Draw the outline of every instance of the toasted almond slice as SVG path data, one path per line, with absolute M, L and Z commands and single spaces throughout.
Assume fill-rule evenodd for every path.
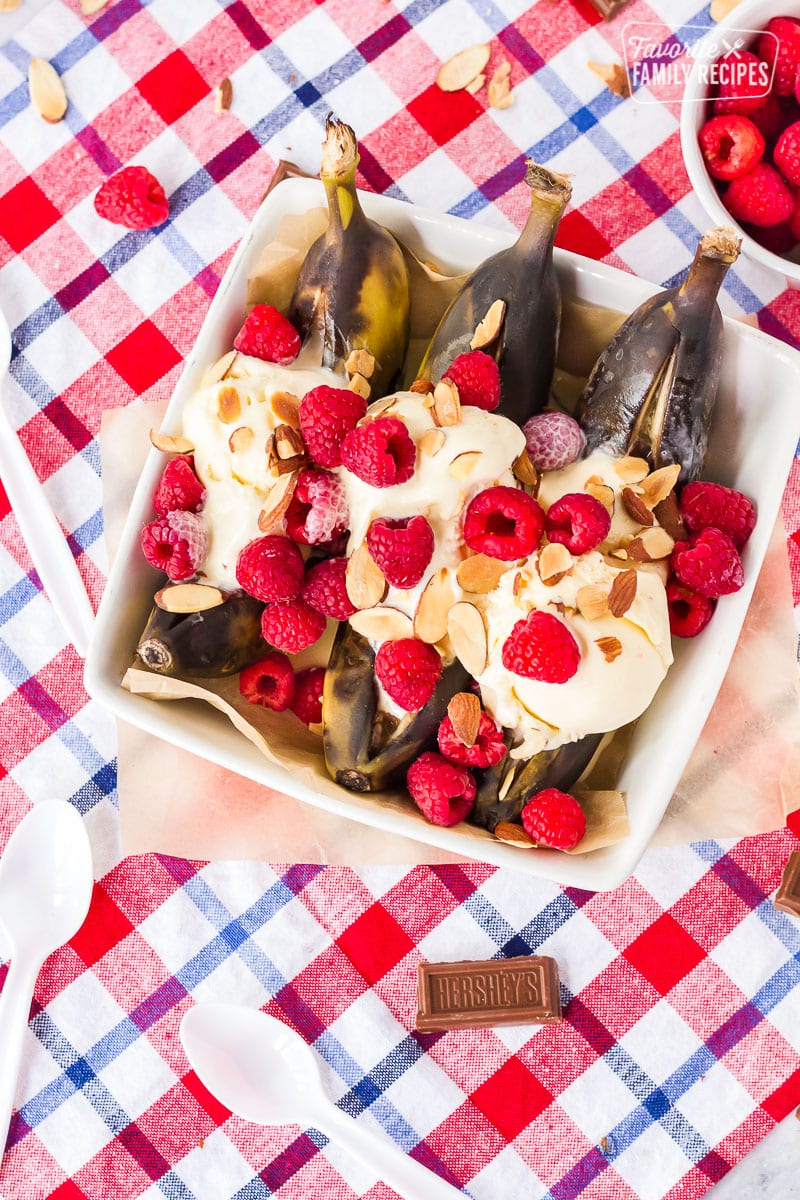
M 505 821 L 497 823 L 493 831 L 495 838 L 504 843 L 526 849 L 536 848 L 537 843 L 529 836 L 522 826 L 512 822 Z
M 29 65 L 28 78 L 31 103 L 42 118 L 49 123 L 59 123 L 63 118 L 67 109 L 67 96 L 61 79 L 52 64 L 41 58 L 32 58 Z
M 623 652 L 623 646 L 619 639 L 613 636 L 608 636 L 595 639 L 595 643 L 603 654 L 607 662 L 611 663 Z
M 545 544 L 538 556 L 538 571 L 543 582 L 549 582 L 556 577 L 560 579 L 573 567 L 573 558 L 566 546 L 557 542 Z
M 608 590 L 600 584 L 590 584 L 579 588 L 576 594 L 576 601 L 579 611 L 584 618 L 591 621 L 598 619 L 608 614 Z
M 680 464 L 671 464 L 654 471 L 641 481 L 642 493 L 642 499 L 649 509 L 653 509 L 667 497 L 673 490 L 680 474 Z
M 530 460 L 527 449 L 524 449 L 514 462 L 512 468 L 514 476 L 522 483 L 530 488 L 534 489 L 534 494 L 538 489 L 540 481 L 540 473 Z
M 187 438 L 181 435 L 173 435 L 151 429 L 149 435 L 151 443 L 155 448 L 165 453 L 186 454 L 193 453 L 195 448 L 192 442 Z
M 241 402 L 238 391 L 235 387 L 228 385 L 220 389 L 217 400 L 217 414 L 220 421 L 226 424 L 232 424 L 238 420 L 241 414 Z
M 474 605 L 466 601 L 459 601 L 451 607 L 447 619 L 447 630 L 453 651 L 470 675 L 477 676 L 485 669 L 488 649 L 486 631 L 482 615 Z
M 209 387 L 225 378 L 226 375 L 238 354 L 236 350 L 229 351 L 207 367 L 202 376 L 200 383 L 201 388 Z
M 99 11 L 109 3 L 109 0 L 81 0 L 81 12 L 85 15 L 93 15 Z
M 155 594 L 155 604 L 163 610 L 172 613 L 191 613 L 203 611 L 221 605 L 224 600 L 222 592 L 216 587 L 195 583 L 180 583 L 167 586 Z
M 624 456 L 615 463 L 615 470 L 617 475 L 623 483 L 632 484 L 641 482 L 649 473 L 649 466 L 645 459 L 631 456 Z
M 386 412 L 396 405 L 396 398 L 393 394 L 381 398 L 370 404 L 364 417 L 358 424 L 365 423 Z
M 291 502 L 298 476 L 296 471 L 280 475 L 270 490 L 265 504 L 258 517 L 258 528 L 262 534 L 268 534 L 278 530 Z
M 628 569 L 618 574 L 615 578 L 608 596 L 608 609 L 614 617 L 621 617 L 628 611 L 636 595 L 638 580 L 636 570 Z
M 379 642 L 403 639 L 413 637 L 413 622 L 406 614 L 390 606 L 377 605 L 357 612 L 349 618 L 350 624 L 355 631 L 368 639 Z
M 470 349 L 481 349 L 495 341 L 502 327 L 506 311 L 506 302 L 501 299 L 495 299 L 475 329 L 470 344 Z
M 456 572 L 457 581 L 464 591 L 476 594 L 486 594 L 495 588 L 503 574 L 511 568 L 511 563 L 500 560 L 478 553 L 463 560 L 459 565 Z
M 221 80 L 214 93 L 214 111 L 219 112 L 228 111 L 231 107 L 233 96 L 233 90 L 231 81 L 229 77 L 226 77 Z
M 653 510 L 660 526 L 664 528 L 675 541 L 684 540 L 687 535 L 677 496 L 674 490 L 666 498 L 655 505 Z
M 489 60 L 491 51 L 489 45 L 477 44 L 465 49 L 453 56 L 441 65 L 438 72 L 436 82 L 443 91 L 452 92 L 463 89 L 483 71 Z
M 466 85 L 465 90 L 471 94 L 476 94 L 482 88 L 486 81 L 486 76 L 484 73 L 480 73 Z
M 458 479 L 465 479 L 473 472 L 482 457 L 482 451 L 464 451 L 456 456 L 450 463 L 448 467 L 448 474 L 452 477 Z
M 501 109 L 508 108 L 513 101 L 511 94 L 511 87 L 508 73 L 498 76 L 496 71 L 489 82 L 487 89 L 488 100 L 491 107 Z
M 615 494 L 612 488 L 601 481 L 599 482 L 587 481 L 585 485 L 585 491 L 590 495 L 601 503 L 606 509 L 609 515 L 613 516 L 615 507 Z
M 517 764 L 515 763 L 507 772 L 498 790 L 498 800 L 502 801 L 508 792 L 514 780 L 517 769 Z
M 643 526 L 653 526 L 655 518 L 645 503 L 643 497 L 633 490 L 629 485 L 622 489 L 621 495 L 625 509 L 634 521 Z
M 417 379 L 412 382 L 409 388 L 410 392 L 417 394 L 427 395 L 433 393 L 434 389 L 434 386 L 431 380 L 425 379 Z
M 709 15 L 714 22 L 719 22 L 723 20 L 737 7 L 741 0 L 712 0 L 709 10 Z
M 228 443 L 231 453 L 242 453 L 249 449 L 253 442 L 255 435 L 253 429 L 248 426 L 239 426 L 233 431 L 228 440 Z
M 270 405 L 271 411 L 277 423 L 292 426 L 295 430 L 300 428 L 299 408 L 301 402 L 299 397 L 292 393 L 284 391 L 276 391 L 270 397 Z
M 435 386 L 433 394 L 433 414 L 436 424 L 441 427 L 455 426 L 461 422 L 461 407 L 457 385 L 449 379 L 442 379 Z
M 438 642 L 446 635 L 448 614 L 455 598 L 453 586 L 448 568 L 441 568 L 431 576 L 421 594 L 417 606 L 413 622 L 414 635 L 421 641 L 431 644 Z
M 366 379 L 370 379 L 374 372 L 375 364 L 375 358 L 370 351 L 365 348 L 361 347 L 351 351 L 346 361 L 345 366 L 348 376 L 359 374 Z
M 494 73 L 494 77 L 499 79 L 510 76 L 511 72 L 511 63 L 507 60 L 502 60 L 498 65 Z
M 658 526 L 654 526 L 644 530 L 626 546 L 629 560 L 639 562 L 651 562 L 668 557 L 671 553 L 675 544 L 674 540 L 666 530 Z
M 601 78 L 610 91 L 619 96 L 625 98 L 631 97 L 632 92 L 629 77 L 623 65 L 618 63 L 602 64 L 589 60 L 586 66 Z
M 350 379 L 348 386 L 349 390 L 362 397 L 368 401 L 371 393 L 371 386 L 368 380 L 360 373 L 356 373 Z
M 439 429 L 429 429 L 420 438 L 418 442 L 418 446 L 421 453 L 427 456 L 431 457 L 435 456 L 444 445 L 446 439 L 444 433 Z
M 366 542 L 362 542 L 350 556 L 347 563 L 345 580 L 347 594 L 352 604 L 359 610 L 371 608 L 381 602 L 386 592 L 386 580 L 382 572 L 370 555 Z
M 280 460 L 288 460 L 294 457 L 305 455 L 306 451 L 304 440 L 299 430 L 288 424 L 281 424 L 276 426 L 273 436 L 275 453 Z
M 447 712 L 456 735 L 466 746 L 473 746 L 477 739 L 482 709 L 480 700 L 474 692 L 460 692 L 453 696 L 448 705 Z

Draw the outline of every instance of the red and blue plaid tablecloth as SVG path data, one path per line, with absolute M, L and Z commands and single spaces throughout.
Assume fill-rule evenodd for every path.
M 3 842 L 33 801 L 55 792 L 72 799 L 92 837 L 98 880 L 89 919 L 70 945 L 49 960 L 38 984 L 0 1190 L 5 1199 L 259 1200 L 263 1197 L 385 1197 L 389 1190 L 313 1131 L 261 1130 L 227 1114 L 191 1073 L 178 1040 L 179 1019 L 194 1001 L 224 999 L 267 1008 L 293 1025 L 321 1052 L 329 1092 L 345 1112 L 373 1126 L 478 1200 L 514 1195 L 539 1200 L 688 1200 L 701 1195 L 800 1101 L 800 925 L 770 903 L 785 859 L 798 842 L 790 830 L 756 838 L 649 851 L 628 883 L 608 895 L 565 889 L 485 866 L 375 867 L 200 863 L 156 856 L 119 858 L 114 724 L 82 690 L 80 661 L 59 628 L 4 499 L 0 517 L 0 821 Z M 666 284 L 685 269 L 706 220 L 682 167 L 676 107 L 617 98 L 586 65 L 619 60 L 622 17 L 605 25 L 585 0 L 358 0 L 119 0 L 84 18 L 77 0 L 54 0 L 0 49 L 0 296 L 13 333 L 14 359 L 2 397 L 65 528 L 91 596 L 100 599 L 105 569 L 98 433 L 103 409 L 167 397 L 231 255 L 280 157 L 315 170 L 325 114 L 332 109 L 356 128 L 361 140 L 361 186 L 507 229 L 519 226 L 526 208 L 523 161 L 530 155 L 574 175 L 574 200 L 559 233 L 559 244 Z M 417 961 L 549 953 L 559 962 L 565 1018 L 559 1025 L 422 1035 L 413 1031 Z M 162 180 L 170 200 L 170 221 L 156 232 L 129 232 L 98 219 L 92 197 L 105 176 L 128 163 L 144 163 Z M 789 343 L 800 338 L 800 301 L 781 279 L 743 261 L 729 274 L 721 304 Z M 439 63 L 464 46 L 485 41 L 510 64 L 514 103 L 506 111 L 487 108 L 485 92 L 444 95 L 434 83 Z M 626 14 L 689 46 L 711 22 L 696 0 L 635 0 Z M 64 122 L 49 127 L 31 110 L 26 79 L 31 56 L 49 58 L 64 80 L 70 104 Z M 795 605 L 800 601 L 800 465 L 796 460 L 784 501 Z M 232 111 L 216 113 L 211 94 L 225 75 L 234 83 Z

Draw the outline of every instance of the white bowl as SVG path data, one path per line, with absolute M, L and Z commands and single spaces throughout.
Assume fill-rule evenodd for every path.
M 791 287 L 800 289 L 800 264 L 765 249 L 736 222 L 725 207 L 706 168 L 698 142 L 699 131 L 708 117 L 708 87 L 703 77 L 703 66 L 714 59 L 702 54 L 702 45 L 715 44 L 724 49 L 725 38 L 730 42 L 732 31 L 744 31 L 742 36 L 747 38 L 747 49 L 755 39 L 754 34 L 763 31 L 771 18 L 779 16 L 800 17 L 800 0 L 744 0 L 725 19 L 714 26 L 709 34 L 695 50 L 696 58 L 687 79 L 681 106 L 680 127 L 682 152 L 689 179 L 698 198 L 714 225 L 729 225 L 736 229 L 742 236 L 742 254 L 770 270 L 783 274 Z
M 592 890 L 614 888 L 630 874 L 659 823 L 709 713 L 733 652 L 778 511 L 800 431 L 800 409 L 795 402 L 800 353 L 747 326 L 726 320 L 724 364 L 705 477 L 742 489 L 756 501 L 760 518 L 744 553 L 744 589 L 720 602 L 713 621 L 700 637 L 676 646 L 676 660 L 650 708 L 638 724 L 618 785 L 627 793 L 631 835 L 614 845 L 582 856 L 512 847 L 473 827 L 441 828 L 428 824 L 409 801 L 407 809 L 381 805 L 380 799 L 338 789 L 324 796 L 303 785 L 287 771 L 272 766 L 220 713 L 191 701 L 162 702 L 131 694 L 120 686 L 152 604 L 154 574 L 140 552 L 140 528 L 152 518 L 152 498 L 164 461 L 158 450 L 151 450 L 131 504 L 129 515 L 98 615 L 84 675 L 89 693 L 125 721 L 237 773 L 335 813 L 463 855 Z M 179 429 L 181 407 L 206 367 L 229 348 L 244 312 L 246 280 L 262 246 L 271 239 L 282 217 L 324 204 L 324 193 L 318 181 L 292 180 L 282 183 L 264 201 L 224 276 L 167 410 L 162 428 L 173 433 Z M 381 196 L 361 196 L 367 214 L 392 229 L 420 255 L 453 268 L 468 269 L 513 240 L 508 234 Z M 564 295 L 628 313 L 657 288 L 617 269 L 557 249 L 556 264 Z

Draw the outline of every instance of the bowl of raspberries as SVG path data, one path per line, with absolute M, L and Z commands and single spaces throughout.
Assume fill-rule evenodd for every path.
M 705 210 L 715 221 L 735 225 L 742 233 L 742 253 L 765 267 L 782 272 L 790 286 L 800 287 L 800 4 L 795 0 L 744 0 L 720 23 L 706 41 L 713 49 L 709 55 L 698 53 L 686 83 L 681 118 L 682 151 L 691 183 Z

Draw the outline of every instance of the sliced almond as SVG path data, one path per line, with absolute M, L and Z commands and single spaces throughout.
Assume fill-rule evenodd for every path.
M 418 442 L 419 449 L 422 454 L 431 457 L 435 456 L 441 449 L 444 445 L 446 439 L 444 433 L 439 429 L 429 429 L 420 438 Z
M 155 594 L 155 604 L 164 611 L 172 613 L 191 613 L 203 611 L 221 605 L 224 600 L 222 592 L 216 587 L 195 583 L 179 583 L 165 587 Z
M 28 76 L 30 97 L 32 105 L 42 118 L 49 123 L 59 123 L 63 118 L 67 109 L 67 96 L 61 79 L 52 64 L 41 58 L 32 58 L 29 65 Z
M 237 389 L 229 385 L 221 388 L 218 394 L 217 403 L 217 414 L 221 422 L 231 424 L 237 421 L 241 415 L 241 400 Z
M 81 12 L 85 15 L 93 15 L 99 11 L 109 3 L 109 0 L 81 0 Z
M 666 558 L 671 554 L 675 544 L 674 540 L 666 530 L 658 526 L 654 526 L 644 530 L 626 546 L 627 554 L 629 559 L 636 562 L 651 562 Z
M 475 329 L 470 344 L 470 349 L 480 349 L 494 342 L 499 334 L 504 322 L 506 310 L 506 302 L 501 299 L 496 299 L 490 306 L 486 313 Z
M 507 60 L 502 60 L 498 65 L 494 73 L 494 77 L 498 78 L 498 79 L 510 76 L 511 72 L 511 63 Z
M 441 65 L 438 72 L 436 82 L 443 91 L 452 92 L 460 90 L 464 88 L 483 72 L 489 60 L 491 51 L 489 45 L 477 44 L 465 49 L 453 56 Z
M 604 64 L 589 60 L 586 66 L 601 78 L 610 91 L 619 96 L 625 98 L 631 97 L 632 92 L 629 78 L 624 66 L 618 63 Z
M 612 488 L 601 481 L 596 482 L 592 481 L 587 481 L 585 485 L 585 491 L 590 495 L 601 503 L 611 516 L 613 516 L 615 507 L 615 494 Z
M 417 379 L 412 382 L 409 389 L 411 393 L 426 395 L 434 392 L 434 386 L 431 380 L 427 379 Z
M 255 435 L 253 429 L 248 426 L 240 426 L 233 431 L 228 440 L 228 443 L 231 453 L 242 453 L 247 451 L 251 446 L 254 440 Z
M 413 621 L 414 633 L 419 640 L 431 644 L 438 642 L 446 635 L 448 627 L 448 614 L 455 598 L 450 574 L 447 568 L 441 568 L 430 577 L 420 596 Z
M 516 598 L 520 595 L 523 589 L 525 581 L 525 578 L 522 572 L 517 571 L 514 577 L 512 585 L 512 595 Z
M 641 481 L 642 493 L 642 499 L 649 508 L 654 509 L 656 505 L 662 502 L 673 490 L 680 474 L 680 464 L 671 464 L 654 471 Z
M 238 354 L 236 350 L 229 351 L 207 367 L 202 376 L 200 384 L 201 388 L 209 387 L 225 378 L 226 375 Z
M 625 509 L 634 521 L 643 526 L 653 526 L 655 518 L 653 514 L 644 502 L 643 498 L 628 485 L 622 489 L 621 496 Z
M 466 601 L 459 601 L 451 607 L 447 619 L 447 630 L 453 651 L 469 674 L 476 676 L 482 673 L 486 665 L 488 649 L 486 631 L 482 615 L 474 605 Z
M 595 639 L 595 643 L 603 654 L 607 662 L 613 662 L 622 653 L 623 647 L 619 639 L 613 636 L 608 636 Z
M 371 386 L 366 377 L 359 373 L 355 373 L 351 378 L 348 385 L 349 390 L 362 397 L 368 401 L 371 393 Z
M 600 584 L 590 584 L 579 588 L 576 594 L 576 601 L 579 611 L 584 618 L 591 621 L 606 616 L 608 612 L 608 590 Z
M 386 580 L 382 572 L 370 555 L 366 543 L 362 542 L 348 559 L 345 578 L 347 594 L 352 604 L 359 610 L 371 608 L 380 603 L 386 592 Z
M 653 511 L 661 527 L 665 529 L 675 541 L 684 540 L 687 535 L 685 525 L 680 510 L 680 505 L 674 489 L 667 497 L 655 505 Z
M 514 462 L 512 468 L 514 476 L 522 483 L 527 486 L 538 491 L 540 480 L 540 473 L 531 461 L 527 449 L 524 449 Z
M 545 545 L 540 552 L 538 558 L 538 571 L 543 582 L 554 582 L 561 579 L 573 567 L 573 559 L 568 549 L 562 543 L 554 542 Z
M 300 429 L 300 397 L 291 392 L 273 392 L 269 399 L 269 404 L 273 416 L 279 425 L 291 425 L 293 429 Z
M 493 831 L 495 838 L 504 843 L 526 849 L 535 848 L 537 844 L 527 833 L 522 826 L 512 822 L 498 822 Z
M 268 534 L 279 529 L 292 499 L 298 476 L 297 471 L 280 475 L 270 491 L 267 500 L 258 517 L 258 528 L 262 534 Z
M 22 0 L 0 0 L 0 13 L 5 12 L 15 12 L 20 6 Z M 107 0 L 102 0 L 103 4 L 109 1 Z
M 361 347 L 351 351 L 346 361 L 345 366 L 348 376 L 352 376 L 359 374 L 366 379 L 370 379 L 374 372 L 375 364 L 375 357 L 365 348 Z
M 453 696 L 447 708 L 447 713 L 450 718 L 455 734 L 464 745 L 469 746 L 474 745 L 477 739 L 481 715 L 481 701 L 474 692 L 460 692 Z
M 645 459 L 631 456 L 624 456 L 615 463 L 615 470 L 617 475 L 623 483 L 632 484 L 638 483 L 649 474 L 649 466 Z
M 499 109 L 504 109 L 510 106 L 513 101 L 511 94 L 511 86 L 508 71 L 502 72 L 495 71 L 487 86 L 487 95 L 490 106 Z
M 465 90 L 471 94 L 476 94 L 484 85 L 486 81 L 486 75 L 482 73 L 474 78 L 471 82 L 466 85 Z
M 709 15 L 714 22 L 719 22 L 723 20 L 737 7 L 741 0 L 712 0 L 709 10 Z
M 614 616 L 619 618 L 627 612 L 634 600 L 637 588 L 638 578 L 635 570 L 630 569 L 620 572 L 615 578 L 608 596 L 608 610 Z
M 230 78 L 226 77 L 221 80 L 214 93 L 214 111 L 219 112 L 228 111 L 231 107 L 233 96 L 233 88 Z
M 508 792 L 514 780 L 517 770 L 517 764 L 515 763 L 507 772 L 498 790 L 498 800 L 502 801 Z
M 377 400 L 370 404 L 366 414 L 359 424 L 365 423 L 388 411 L 396 405 L 396 396 L 390 395 Z
M 475 594 L 486 594 L 494 589 L 505 572 L 510 569 L 512 564 L 478 553 L 463 560 L 459 565 L 456 572 L 457 581 L 463 590 Z
M 149 435 L 151 443 L 156 449 L 165 453 L 186 454 L 193 453 L 195 448 L 192 442 L 187 438 L 181 435 L 173 435 L 151 429 Z
M 465 479 L 472 473 L 478 464 L 482 457 L 482 451 L 466 451 L 457 455 L 450 463 L 448 467 L 448 474 L 452 477 L 458 479 Z
M 405 639 L 413 636 L 413 624 L 411 618 L 399 610 L 390 606 L 377 606 L 364 609 L 352 615 L 349 619 L 350 624 L 355 631 L 368 639 L 379 642 Z
M 294 426 L 287 424 L 276 425 L 273 436 L 275 453 L 279 459 L 286 460 L 305 454 L 306 450 L 302 435 Z
M 433 415 L 437 425 L 441 427 L 455 426 L 461 422 L 461 407 L 457 385 L 452 380 L 442 379 L 435 386 L 433 394 Z

